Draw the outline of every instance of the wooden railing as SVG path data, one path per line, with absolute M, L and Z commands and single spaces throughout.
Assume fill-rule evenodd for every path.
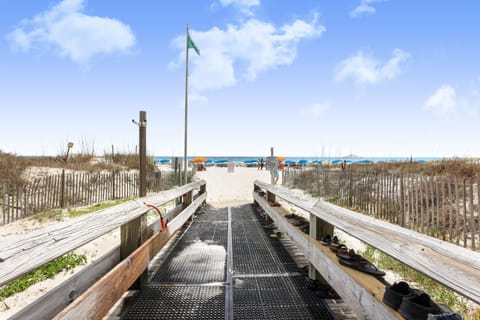
M 14 315 L 12 319 L 77 319 L 101 319 L 122 295 L 134 284 L 141 286 L 144 280 L 149 262 L 168 240 L 193 214 L 206 199 L 206 182 L 201 180 L 178 188 L 162 192 L 155 195 L 140 198 L 112 207 L 22 235 L 4 239 L 0 245 L 0 286 L 6 283 L 117 228 L 121 227 L 121 244 L 98 260 L 41 298 Z M 175 199 L 179 200 L 179 205 L 164 216 L 168 221 L 166 230 L 161 231 L 160 219 L 148 227 L 146 221 L 146 214 L 152 205 L 161 206 Z
M 362 276 L 355 270 L 349 269 L 340 265 L 334 255 L 326 246 L 322 246 L 318 241 L 327 233 L 332 235 L 335 227 L 395 258 L 401 262 L 418 271 L 471 300 L 480 303 L 480 253 L 386 222 L 352 211 L 306 195 L 298 195 L 283 187 L 271 185 L 257 180 L 254 184 L 254 201 L 260 205 L 270 217 L 296 244 L 303 252 L 313 266 L 319 273 L 340 295 L 360 318 L 381 319 L 398 319 L 399 315 L 381 302 L 386 284 L 371 276 Z M 305 234 L 288 222 L 278 207 L 272 207 L 269 203 L 276 200 L 276 196 L 310 214 L 310 235 Z M 266 190 L 266 198 L 258 194 L 259 190 Z
M 48 210 L 58 208 L 68 208 L 78 206 L 83 206 L 106 201 L 134 197 L 138 196 L 139 185 L 139 172 L 67 173 L 63 170 L 61 174 L 45 176 L 23 183 L 9 181 L 0 179 L 0 225 L 9 223 Z M 161 175 L 159 171 L 147 175 L 147 192 L 157 192 L 167 189 L 168 181 L 172 179 L 168 174 Z
M 316 166 L 301 169 L 287 168 L 282 172 L 282 184 L 289 187 L 298 188 L 314 192 L 319 196 L 333 203 L 350 208 L 399 225 L 480 252 L 480 221 L 478 220 L 480 204 L 480 179 L 461 177 L 430 176 L 422 174 L 404 174 L 400 172 L 375 172 L 364 169 L 352 167 L 343 171 Z

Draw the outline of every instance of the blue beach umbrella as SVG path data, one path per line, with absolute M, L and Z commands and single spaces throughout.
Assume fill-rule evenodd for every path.
M 319 160 L 315 160 L 311 162 L 314 164 L 320 164 L 323 162 Z
M 285 164 L 291 164 L 294 162 L 291 160 L 287 160 L 286 159 Z
M 242 162 L 247 163 L 255 163 L 258 161 L 254 159 L 248 159 L 250 160 L 245 160 Z
M 367 159 L 364 159 L 357 161 L 354 163 L 361 164 L 366 164 L 373 163 L 373 161 Z
M 162 160 L 158 160 L 154 162 L 165 164 L 166 163 L 170 163 L 170 160 L 168 159 L 160 159 Z
M 342 163 L 344 161 L 340 159 L 336 159 L 334 160 L 330 163 L 335 164 Z
M 222 160 L 216 160 L 215 163 L 225 163 L 229 161 L 225 159 L 220 159 Z
M 299 160 L 298 163 L 301 164 L 306 164 L 309 162 L 307 160 L 303 159 L 301 160 Z

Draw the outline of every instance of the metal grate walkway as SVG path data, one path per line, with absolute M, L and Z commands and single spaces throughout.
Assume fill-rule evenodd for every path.
M 308 289 L 306 279 L 279 240 L 269 237 L 269 232 L 262 228 L 261 219 L 251 204 L 240 207 L 232 208 L 200 210 L 191 225 L 184 233 L 128 311 L 124 319 L 334 319 L 326 303 Z

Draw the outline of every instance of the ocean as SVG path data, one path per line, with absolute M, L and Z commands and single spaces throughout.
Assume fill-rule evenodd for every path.
M 375 163 L 384 162 L 396 162 L 409 161 L 411 157 L 357 157 L 353 158 L 343 157 L 285 157 L 287 162 L 293 162 L 297 163 L 302 160 L 302 162 L 313 163 L 317 162 L 326 163 L 336 163 L 345 160 L 350 163 L 360 162 L 361 163 L 371 162 Z M 216 163 L 223 163 L 228 162 L 241 163 L 252 162 L 261 158 L 266 159 L 268 156 L 206 156 L 207 162 Z M 439 157 L 415 157 L 411 160 L 421 162 L 438 161 L 444 159 Z M 171 160 L 175 157 L 167 156 L 154 156 L 154 162 L 167 162 L 167 160 Z M 187 157 L 189 162 L 196 157 Z M 178 158 L 183 159 L 183 156 Z

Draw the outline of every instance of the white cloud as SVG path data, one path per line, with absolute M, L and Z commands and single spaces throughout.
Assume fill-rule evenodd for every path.
M 305 115 L 310 116 L 316 118 L 320 117 L 323 114 L 328 110 L 330 109 L 330 105 L 327 103 L 317 103 L 307 108 L 304 112 Z
M 84 5 L 84 0 L 64 0 L 48 10 L 38 14 L 33 19 L 25 19 L 20 22 L 19 26 L 7 35 L 7 39 L 9 40 L 14 51 L 27 52 L 34 49 L 53 50 L 57 55 L 69 58 L 76 63 L 86 63 L 94 56 L 103 54 L 122 53 L 128 53 L 135 44 L 135 38 L 129 26 L 115 19 L 105 17 L 91 16 L 82 13 Z
M 248 16 L 252 16 L 254 14 L 251 10 L 252 7 L 259 6 L 260 4 L 260 0 L 220 0 L 220 5 L 224 7 L 232 5 L 233 6 L 239 8 L 240 11 L 244 14 Z
M 190 84 L 192 89 L 201 91 L 232 86 L 242 79 L 250 81 L 255 80 L 259 73 L 284 65 L 290 65 L 296 59 L 298 43 L 304 39 L 319 37 L 325 32 L 324 26 L 318 25 L 316 15 L 311 23 L 303 20 L 297 20 L 290 24 L 277 28 L 272 24 L 252 18 L 238 25 L 229 25 L 225 30 L 215 27 L 205 32 L 190 31 L 192 38 L 202 53 L 199 57 L 192 50 L 190 56 Z M 173 46 L 182 51 L 175 63 L 170 63 L 170 66 L 177 66 L 183 64 L 185 52 L 185 40 L 183 35 L 172 41 Z
M 437 111 L 441 113 L 447 113 L 452 111 L 456 108 L 457 104 L 456 90 L 452 86 L 448 85 L 443 85 L 435 91 L 425 102 L 424 107 L 429 110 Z
M 380 62 L 369 56 L 360 50 L 355 54 L 338 63 L 335 74 L 335 79 L 338 81 L 342 81 L 346 79 L 351 78 L 359 85 L 375 84 L 381 81 L 387 80 L 391 80 L 398 76 L 402 71 L 401 64 L 407 61 L 410 57 L 409 53 L 399 49 L 395 49 L 393 52 L 393 57 L 384 63 Z
M 374 3 L 388 1 L 386 0 L 360 0 L 360 4 L 351 11 L 350 14 L 351 17 L 354 18 L 360 17 L 364 15 L 371 15 L 376 13 L 376 9 L 371 5 Z

